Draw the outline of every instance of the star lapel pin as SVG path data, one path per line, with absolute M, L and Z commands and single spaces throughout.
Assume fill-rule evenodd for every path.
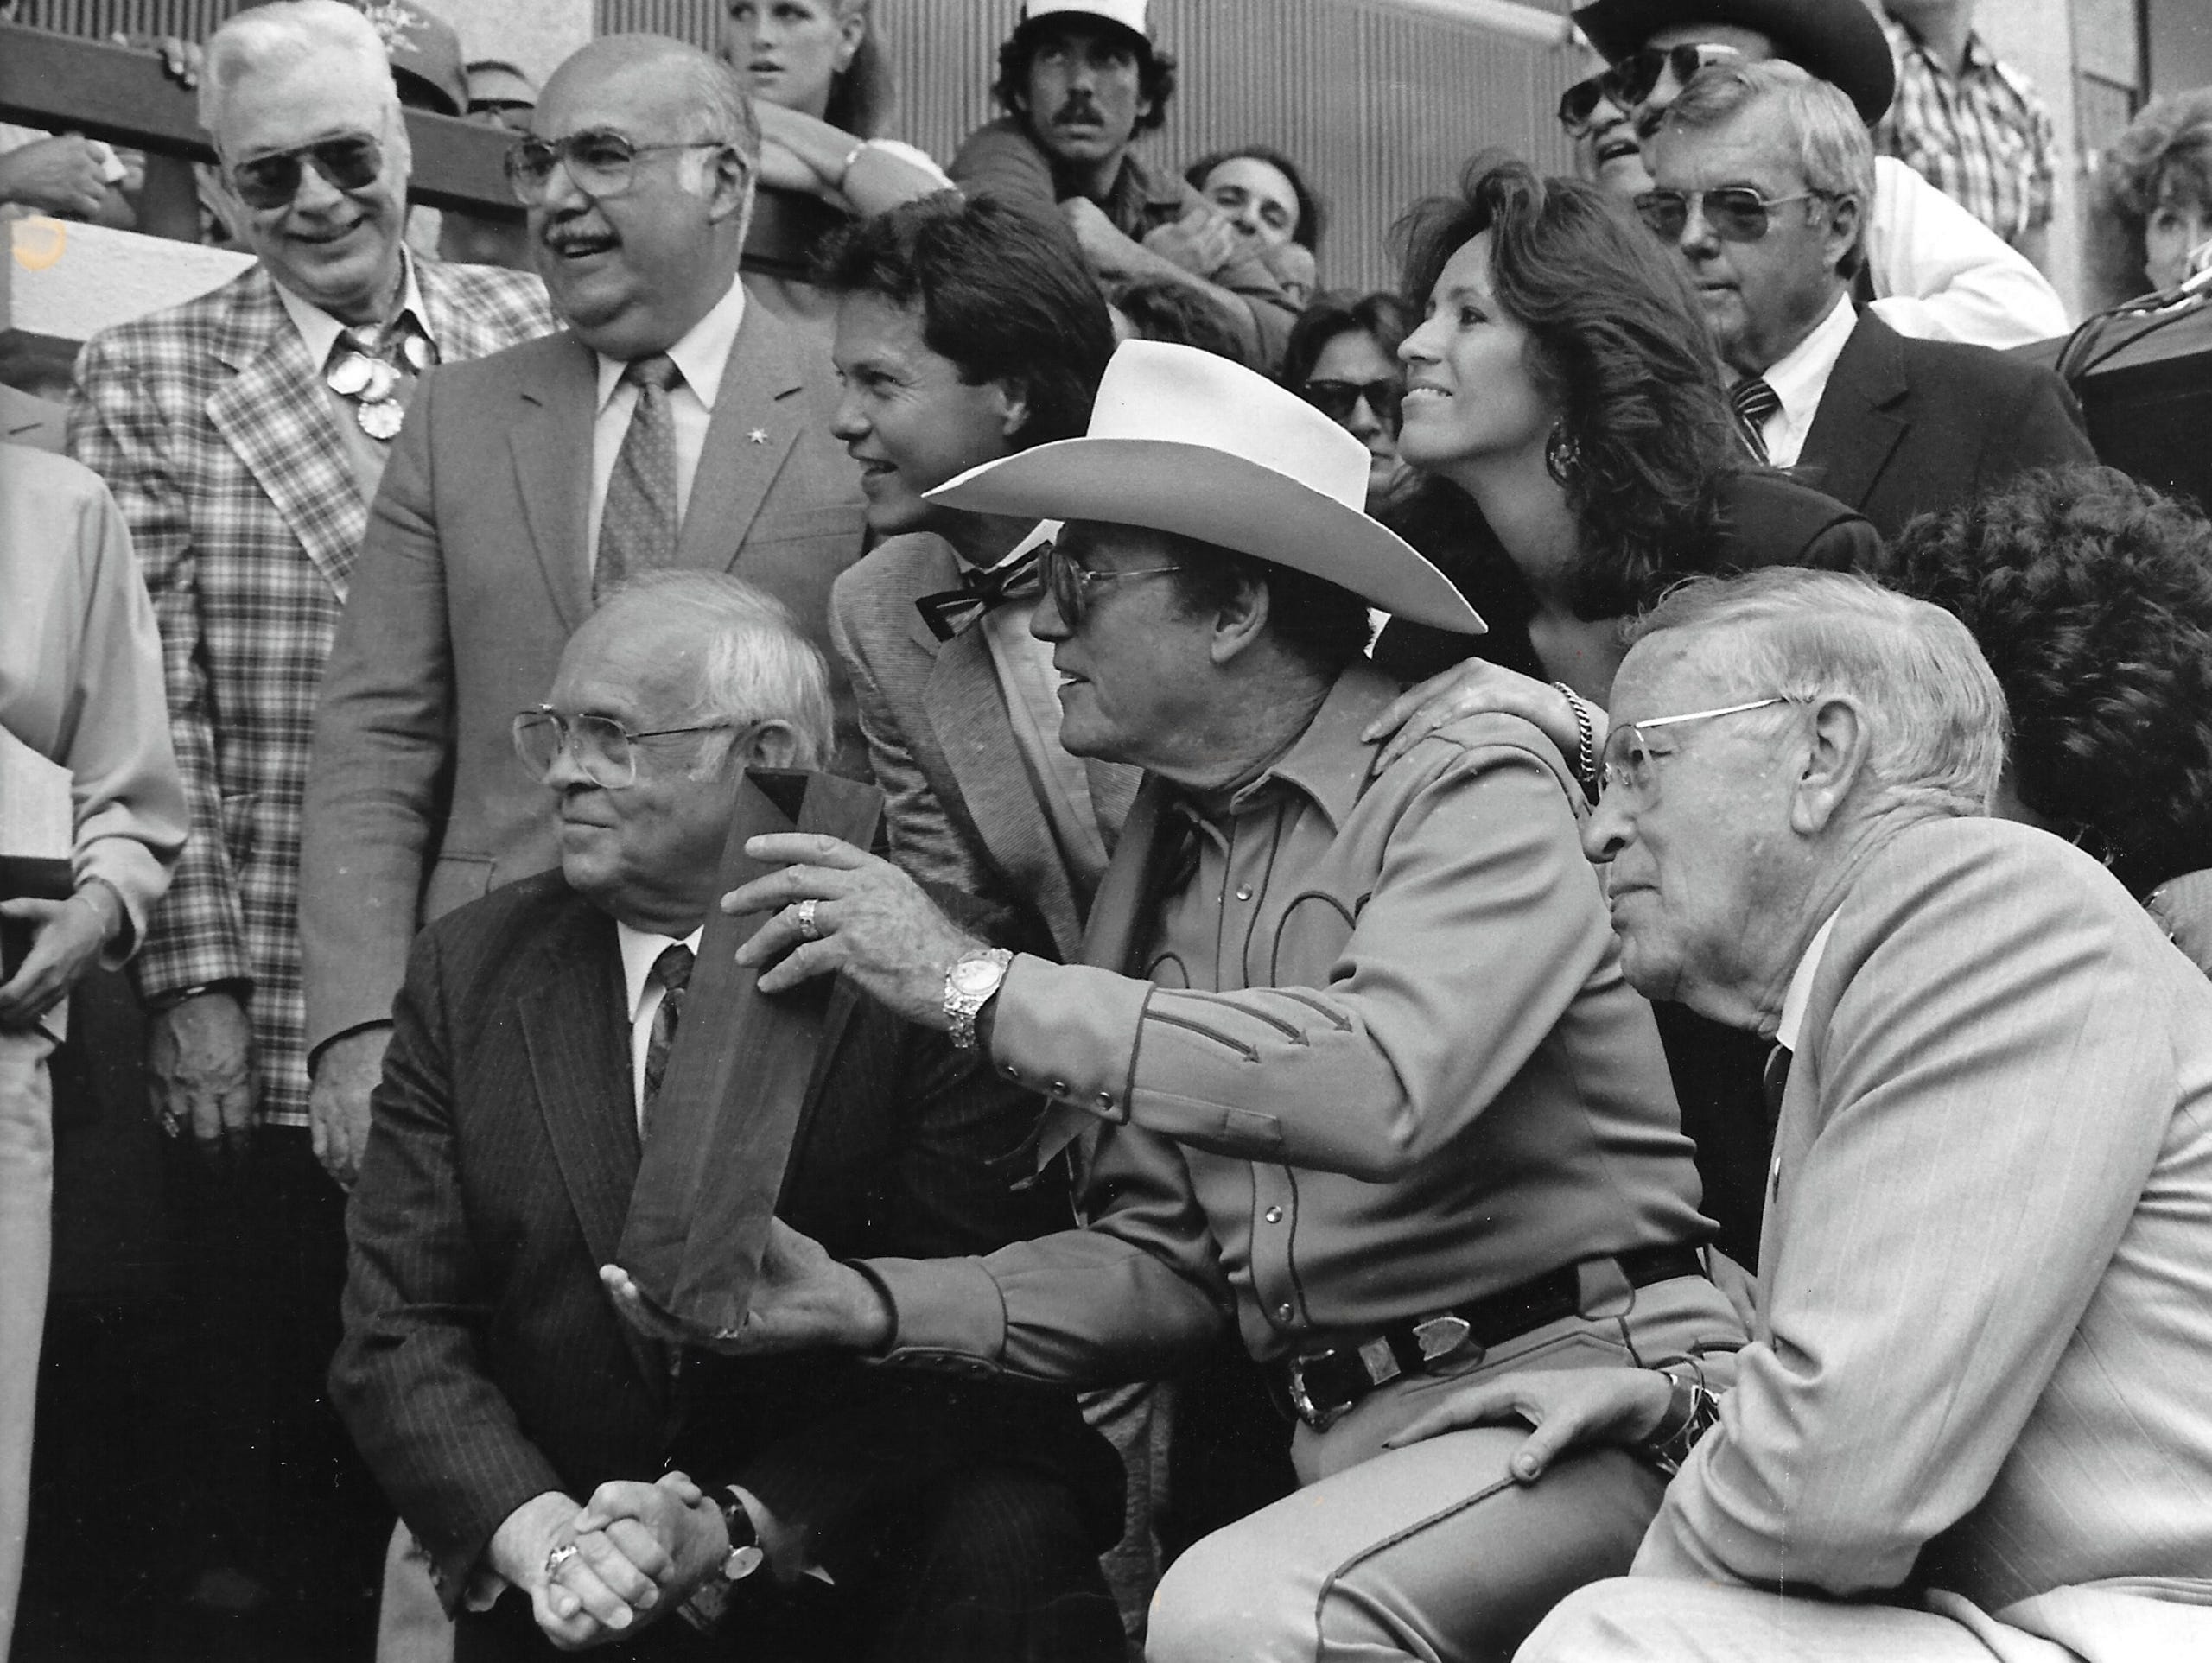
M 768 433 L 764 429 L 757 428 L 749 431 L 747 437 L 752 444 L 765 446 L 768 441 Z

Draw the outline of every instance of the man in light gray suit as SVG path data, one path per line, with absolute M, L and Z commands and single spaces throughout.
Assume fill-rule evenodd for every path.
M 1660 1439 L 1681 1465 L 1628 1577 L 1570 1595 L 1518 1654 L 1528 1660 L 1893 1658 L 2145 1663 L 2212 1656 L 2212 1424 L 2202 1387 L 2212 1312 L 2212 987 L 2096 861 L 2044 831 L 1984 816 L 2004 764 L 2004 696 L 1962 625 L 1946 613 L 1843 575 L 1782 568 L 1677 589 L 1644 624 L 1616 680 L 1604 798 L 1585 832 L 1586 852 L 1606 867 L 1627 976 L 1640 989 L 1777 1038 L 1779 1108 L 1752 1340 L 1726 1373 L 1619 1369 L 1472 1390 L 1404 1435 L 1518 1416 L 1539 1425 L 1514 1462 L 1525 1483 L 1576 1444 Z
M 679 42 L 643 35 L 595 41 L 556 70 L 508 164 L 563 333 L 425 379 L 380 491 L 323 689 L 307 794 L 302 916 L 316 1150 L 334 1177 L 349 1184 L 367 1135 L 368 1109 L 410 939 L 419 924 L 499 885 L 556 864 L 542 787 L 512 760 L 509 724 L 543 695 L 569 637 L 622 575 L 661 566 L 727 570 L 774 594 L 823 644 L 830 581 L 860 553 L 863 521 L 852 469 L 830 442 L 829 370 L 807 341 L 748 298 L 736 275 L 758 168 L 759 130 L 747 95 L 732 71 Z
M 833 641 L 855 687 L 873 770 L 887 796 L 893 855 L 912 875 L 976 896 L 994 909 L 1005 944 L 1065 959 L 1080 943 L 1085 914 L 1136 786 L 1136 769 L 1070 757 L 1058 744 L 1059 706 L 1050 650 L 1027 630 L 1038 599 L 1037 553 L 1050 527 L 947 507 L 923 495 L 963 472 L 1024 448 L 1081 435 L 1114 343 L 1108 309 L 1071 235 L 987 200 L 969 203 L 947 193 L 856 225 L 827 263 L 826 287 L 839 295 L 834 352 L 846 388 L 834 428 L 860 467 L 871 528 L 887 540 L 836 581 L 830 614 Z

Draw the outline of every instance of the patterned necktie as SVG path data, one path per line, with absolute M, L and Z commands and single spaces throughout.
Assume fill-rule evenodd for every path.
M 1777 1044 L 1771 1049 L 1762 1068 L 1762 1087 L 1770 1129 L 1778 1122 L 1785 1095 L 1793 1054 L 1788 1047 Z
M 1039 590 L 1038 564 L 1042 547 L 988 569 L 962 568 L 960 587 L 919 596 L 914 603 L 925 622 L 940 641 L 950 641 L 970 623 L 1005 602 L 1033 594 Z
M 1764 379 L 1755 376 L 1738 379 L 1728 394 L 1739 437 L 1756 460 L 1765 465 L 1770 459 L 1762 430 L 1766 421 L 1782 408 L 1778 396 Z
M 641 1142 L 651 1140 L 658 1095 L 669 1061 L 674 1036 L 679 1022 L 695 956 L 691 949 L 679 943 L 665 948 L 658 957 L 649 973 L 666 991 L 652 1019 L 645 1061 L 641 1110 Z
M 627 575 L 673 564 L 677 543 L 679 514 L 675 438 L 668 392 L 682 378 L 680 370 L 665 353 L 630 361 L 621 379 L 637 389 L 636 402 L 608 485 L 602 511 L 592 588 L 595 606 Z

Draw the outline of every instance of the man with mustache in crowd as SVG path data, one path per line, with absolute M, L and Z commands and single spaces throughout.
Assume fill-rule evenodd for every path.
M 423 260 L 402 246 L 410 149 L 391 67 L 372 24 L 338 0 L 301 0 L 245 10 L 208 40 L 198 105 L 254 267 L 207 295 L 97 334 L 79 359 L 68 448 L 105 479 L 126 518 L 162 634 L 169 721 L 189 803 L 191 835 L 132 968 L 151 1015 L 149 1053 L 154 1102 L 176 1143 L 168 1194 L 182 1235 L 178 1271 L 192 1330 L 191 1363 L 166 1396 L 179 1412 L 191 1507 L 177 1550 L 194 1561 L 196 1603 L 227 1608 L 266 1603 L 272 1577 L 354 1603 L 363 1585 L 351 1533 L 379 1539 L 389 1516 L 320 1396 L 343 1274 L 342 1198 L 314 1163 L 297 927 L 301 809 L 315 701 L 380 475 L 429 367 L 494 352 L 550 328 L 543 288 L 532 276 Z
M 1231 222 L 1182 179 L 1147 168 L 1130 150 L 1135 136 L 1160 126 L 1175 84 L 1175 60 L 1154 45 L 1147 30 L 1146 0 L 1025 0 L 1017 29 L 1000 50 L 995 95 L 1006 113 L 965 141 L 949 168 L 954 182 L 971 195 L 989 195 L 1040 217 L 1064 215 L 1109 293 L 1147 281 L 1167 281 L 1191 289 L 1222 314 L 1249 362 L 1266 371 L 1279 364 L 1299 308 L 1279 276 L 1243 243 Z

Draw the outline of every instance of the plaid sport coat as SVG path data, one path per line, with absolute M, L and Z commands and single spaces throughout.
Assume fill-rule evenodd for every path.
M 219 979 L 249 980 L 264 1121 L 304 1125 L 308 1103 L 296 911 L 302 807 L 315 698 L 368 513 L 315 365 L 265 271 L 257 265 L 207 295 L 99 333 L 80 353 L 68 430 L 68 452 L 102 475 L 125 513 L 160 625 L 173 737 L 190 802 L 191 834 L 174 880 L 132 969 L 149 999 Z M 416 258 L 416 268 L 429 329 L 446 362 L 477 358 L 552 330 L 542 284 L 532 276 Z

